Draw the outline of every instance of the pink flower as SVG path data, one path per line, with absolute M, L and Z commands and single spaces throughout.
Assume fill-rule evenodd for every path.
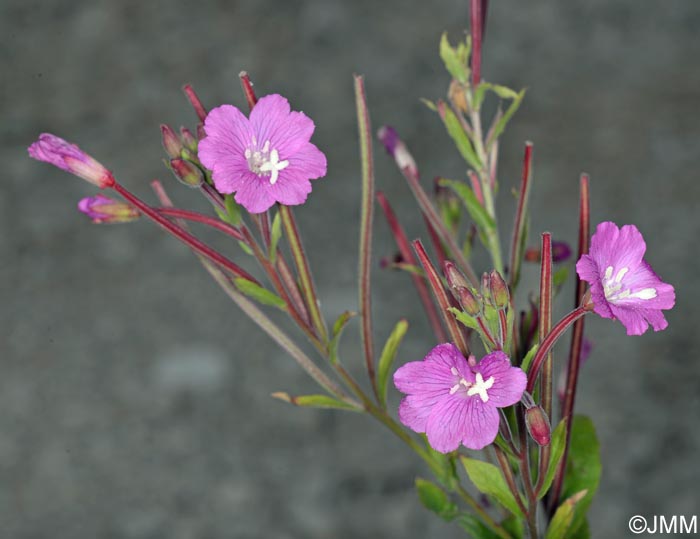
M 204 126 L 206 136 L 199 144 L 198 154 L 201 162 L 211 170 L 216 189 L 222 193 L 236 193 L 235 200 L 253 214 L 264 212 L 276 202 L 287 205 L 303 204 L 311 190 L 310 180 L 323 177 L 327 171 L 326 157 L 310 140 L 315 127 L 313 121 L 301 112 L 291 111 L 287 99 L 277 94 L 261 97 L 247 118 L 233 105 L 222 105 L 210 111 L 206 118 Z
M 137 209 L 127 203 L 112 199 L 99 193 L 98 195 L 81 199 L 78 205 L 78 209 L 92 219 L 94 223 L 107 224 L 112 224 L 128 222 L 138 219 L 140 214 Z
M 448 343 L 434 347 L 422 361 L 408 363 L 399 368 L 394 375 L 395 386 L 406 395 L 399 408 L 399 417 L 402 423 L 416 432 L 426 433 L 429 443 L 435 450 L 445 453 L 455 450 L 462 444 L 471 449 L 481 449 L 494 441 L 498 432 L 500 416 L 497 409 L 512 405 L 520 401 L 527 382 L 527 377 L 521 369 L 511 366 L 509 358 L 501 351 L 490 353 L 477 364 L 472 357 L 467 361 L 456 346 Z
M 90 156 L 81 150 L 78 146 L 52 134 L 44 133 L 28 149 L 29 155 L 35 159 L 46 162 L 82 178 L 101 188 L 111 187 L 115 182 L 111 172 Z
M 626 327 L 628 335 L 642 335 L 647 329 L 650 323 L 656 332 L 665 329 L 668 325 L 661 310 L 672 309 L 676 300 L 673 286 L 662 281 L 643 258 L 647 246 L 640 232 L 634 225 L 626 225 L 619 229 L 613 222 L 604 222 L 599 224 L 591 240 L 589 254 L 581 257 L 576 266 L 579 277 L 589 283 L 595 312 L 604 318 L 617 319 Z

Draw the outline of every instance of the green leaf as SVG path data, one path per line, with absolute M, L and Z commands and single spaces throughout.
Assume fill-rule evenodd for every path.
M 462 156 L 469 165 L 476 170 L 481 170 L 481 163 L 467 134 L 455 114 L 444 102 L 440 101 L 437 106 L 438 111 L 449 134 L 453 140 Z
M 464 312 L 454 307 L 449 307 L 448 311 L 453 314 L 458 321 L 468 328 L 480 331 L 480 328 L 476 319 L 472 317 Z
M 572 535 L 583 525 L 586 512 L 599 485 L 602 468 L 600 457 L 600 448 L 593 424 L 590 418 L 583 416 L 575 416 L 572 425 L 567 472 L 564 480 L 562 497 L 567 498 L 583 490 L 587 491 L 586 495 L 576 506 L 575 515 L 570 531 Z
M 252 250 L 249 245 L 242 241 L 239 241 L 238 243 L 242 250 L 247 254 L 251 256 L 254 256 L 254 252 Z
M 416 478 L 415 483 L 419 498 L 421 502 L 426 508 L 435 513 L 445 520 L 449 521 L 454 519 L 458 513 L 457 505 L 450 501 L 449 497 L 445 491 L 437 485 L 427 480 Z
M 351 318 L 355 317 L 358 313 L 350 311 L 344 311 L 336 320 L 332 329 L 332 337 L 328 345 L 329 353 L 329 360 L 332 364 L 336 364 L 338 360 L 338 347 L 340 338 L 345 327 Z
M 554 288 L 558 288 L 562 286 L 566 281 L 568 277 L 569 273 L 569 266 L 562 266 L 555 271 L 552 276 L 552 284 Z
M 221 209 L 215 206 L 215 209 L 221 220 L 234 226 L 238 226 L 241 221 L 241 207 L 235 202 L 234 195 L 224 195 L 224 201 L 225 209 Z
M 535 344 L 528 352 L 524 358 L 521 365 L 521 369 L 527 373 L 531 363 L 535 356 L 539 345 Z
M 440 43 L 440 56 L 444 63 L 447 70 L 453 78 L 462 83 L 467 83 L 469 79 L 469 70 L 464 59 L 463 45 L 461 43 L 457 50 L 450 45 L 446 31 L 442 36 Z
M 565 539 L 571 536 L 566 533 L 570 530 L 574 517 L 575 509 L 576 505 L 586 496 L 587 490 L 582 490 L 564 501 L 557 509 L 550 523 L 544 539 Z
M 276 307 L 284 310 L 286 307 L 286 303 L 278 296 L 263 287 L 244 278 L 238 277 L 233 279 L 236 287 L 244 294 L 262 304 Z
M 489 89 L 498 95 L 501 99 L 516 100 L 519 98 L 519 93 L 505 86 L 500 85 L 496 84 L 489 84 Z
M 456 520 L 457 524 L 473 539 L 500 539 L 499 535 L 498 535 L 490 529 L 475 516 L 467 513 L 461 513 Z
M 422 98 L 419 100 L 431 110 L 435 112 L 437 112 L 437 108 L 436 104 L 432 101 L 425 98 Z
M 510 516 L 504 520 L 501 524 L 510 534 L 513 538 L 520 539 L 524 538 L 525 532 L 525 524 L 523 520 L 514 516 Z
M 512 513 L 519 517 L 524 517 L 514 497 L 500 471 L 497 467 L 489 463 L 482 461 L 465 457 L 461 457 L 461 461 L 471 481 L 480 492 L 495 498 L 506 508 Z
M 496 230 L 496 226 L 493 219 L 478 200 L 472 189 L 463 182 L 445 179 L 440 179 L 439 185 L 451 188 L 461 199 L 474 222 L 483 233 Z
M 282 230 L 281 227 L 281 216 L 279 212 L 277 212 L 274 217 L 272 223 L 271 230 L 269 254 L 269 258 L 274 265 L 275 262 L 277 251 L 278 244 L 281 237 Z
M 384 406 L 386 405 L 387 384 L 391 367 L 396 356 L 400 344 L 408 328 L 408 323 L 405 319 L 401 319 L 395 326 L 385 344 L 378 364 L 377 377 L 377 382 L 378 386 L 380 403 Z
M 568 539 L 590 539 L 590 531 L 587 519 L 584 518 L 583 520 L 576 530 L 570 533 Z
M 539 494 L 539 500 L 543 497 L 549 489 L 564 451 L 566 439 L 566 424 L 567 420 L 565 417 L 557 426 L 552 433 L 550 447 L 550 459 L 541 490 Z
M 511 102 L 507 110 L 498 120 L 491 130 L 487 144 L 487 151 L 489 151 L 492 143 L 501 135 L 509 121 L 519 107 L 525 94 L 525 90 L 521 90 Z
M 270 395 L 275 398 L 301 407 L 309 407 L 325 409 L 339 409 L 355 411 L 361 411 L 360 409 L 350 404 L 326 395 L 309 395 L 292 397 L 285 392 L 277 392 Z

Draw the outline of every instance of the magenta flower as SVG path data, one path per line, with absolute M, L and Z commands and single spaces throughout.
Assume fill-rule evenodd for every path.
M 137 209 L 127 203 L 112 199 L 103 195 L 99 194 L 92 197 L 87 197 L 80 200 L 78 205 L 78 209 L 92 219 L 93 223 L 106 224 L 112 224 L 129 222 L 138 219 L 140 214 Z
M 236 193 L 235 200 L 252 213 L 260 213 L 268 209 L 276 202 L 286 205 L 297 205 L 303 203 L 312 189 L 310 180 L 325 176 L 327 168 L 326 157 L 310 140 L 315 127 L 313 121 L 301 112 L 291 111 L 287 99 L 277 94 L 261 97 L 247 118 L 233 105 L 222 105 L 210 111 L 206 118 L 204 126 L 206 136 L 199 144 L 198 155 L 202 163 L 211 170 L 216 189 L 223 194 Z
M 673 286 L 662 281 L 643 258 L 647 246 L 640 232 L 634 225 L 626 225 L 619 229 L 613 222 L 604 222 L 599 224 L 591 240 L 589 254 L 581 257 L 576 266 L 579 277 L 590 284 L 591 296 L 595 312 L 604 318 L 617 319 L 626 327 L 628 335 L 642 335 L 647 329 L 650 323 L 656 332 L 665 329 L 668 325 L 661 310 L 673 308 L 675 301 L 675 294 Z
M 515 404 L 520 400 L 527 384 L 527 377 L 521 369 L 511 366 L 509 358 L 501 351 L 490 353 L 477 364 L 472 356 L 468 362 L 454 344 L 440 344 L 432 349 L 422 361 L 408 363 L 399 368 L 394 375 L 395 386 L 406 395 L 399 408 L 399 417 L 402 423 L 418 433 L 426 433 L 429 443 L 435 450 L 445 453 L 455 450 L 462 444 L 471 449 L 481 449 L 494 441 L 498 432 L 500 416 L 497 409 Z
M 78 146 L 52 134 L 43 133 L 36 142 L 30 145 L 28 152 L 31 157 L 40 161 L 46 162 L 82 178 L 101 188 L 111 187 L 115 181 L 110 171 L 90 156 L 81 150 Z

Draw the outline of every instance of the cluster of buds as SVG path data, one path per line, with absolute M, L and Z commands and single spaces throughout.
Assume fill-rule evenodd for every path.
M 205 174 L 198 164 L 196 156 L 198 141 L 191 131 L 185 127 L 181 127 L 179 136 L 169 125 L 161 124 L 161 131 L 163 148 L 170 159 L 165 163 L 180 182 L 189 187 L 196 188 L 200 187 L 205 180 Z

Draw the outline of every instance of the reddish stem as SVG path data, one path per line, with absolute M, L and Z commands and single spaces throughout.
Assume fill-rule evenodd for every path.
M 540 296 L 539 337 L 539 345 L 542 346 L 545 339 L 551 331 L 552 317 L 552 245 L 550 233 L 543 233 L 541 247 Z M 552 418 L 552 383 L 553 375 L 552 356 L 551 352 L 546 354 L 540 382 L 541 402 L 542 407 L 548 418 Z M 540 489 L 540 484 L 544 479 L 549 465 L 551 449 L 550 445 L 546 445 L 540 448 L 539 458 L 538 483 L 536 490 Z
M 463 333 L 455 318 L 448 310 L 451 305 L 449 298 L 446 292 L 439 275 L 430 260 L 420 240 L 415 240 L 411 243 L 426 273 L 426 276 L 434 296 L 439 306 L 445 323 L 452 339 L 455 344 L 467 358 L 469 354 L 469 346 Z
M 510 268 L 510 283 L 511 287 L 516 287 L 519 279 L 519 272 L 522 259 L 522 250 L 523 240 L 522 235 L 524 231 L 525 222 L 524 222 L 527 206 L 530 185 L 530 181 L 532 176 L 532 150 L 533 146 L 531 142 L 526 142 L 523 163 L 522 176 L 517 209 L 514 223 L 511 247 Z
M 207 114 L 207 112 L 201 101 L 190 84 L 183 85 L 183 90 L 187 98 L 194 109 L 196 114 L 201 122 L 205 121 Z
M 470 12 L 472 43 L 471 65 L 472 75 L 472 87 L 476 88 L 480 82 L 481 78 L 482 39 L 483 35 L 483 26 L 485 19 L 484 7 L 481 0 L 470 0 Z
M 153 208 L 162 215 L 169 217 L 178 218 L 193 222 L 197 222 L 218 230 L 230 236 L 238 241 L 243 241 L 243 237 L 239 230 L 219 220 L 204 214 L 192 211 L 169 207 L 164 207 L 160 208 Z
M 252 110 L 256 103 L 257 99 L 252 83 L 248 74 L 246 71 L 241 71 L 239 74 L 239 78 L 241 82 L 242 88 L 244 93 L 250 110 Z
M 418 266 L 418 262 L 415 257 L 410 247 L 409 241 L 394 212 L 383 192 L 379 191 L 376 195 L 378 202 L 382 209 L 395 240 L 400 253 L 405 262 L 413 266 Z M 441 323 L 427 287 L 423 278 L 412 273 L 411 277 L 437 340 L 442 343 L 447 341 L 447 336 Z
M 156 209 L 152 208 L 129 191 L 120 184 L 115 182 L 112 188 L 136 208 L 163 228 L 198 253 L 229 271 L 235 276 L 243 278 L 259 285 L 258 281 L 248 273 L 237 265 L 232 261 L 205 244 L 198 239 L 164 217 Z
M 563 455 L 556 473 L 550 499 L 550 515 L 556 508 L 562 491 L 570 442 L 572 420 L 574 408 L 578 376 L 580 368 L 584 326 L 584 319 L 582 318 L 575 322 L 572 332 L 572 338 L 568 365 L 566 389 L 562 409 L 562 419 L 568 419 L 566 426 L 566 442 Z M 589 179 L 588 175 L 582 173 L 580 183 L 579 225 L 578 250 L 578 260 L 583 255 L 588 253 L 590 242 L 590 212 Z M 575 301 L 577 305 L 582 302 L 586 289 L 586 283 L 577 276 L 576 283 Z

